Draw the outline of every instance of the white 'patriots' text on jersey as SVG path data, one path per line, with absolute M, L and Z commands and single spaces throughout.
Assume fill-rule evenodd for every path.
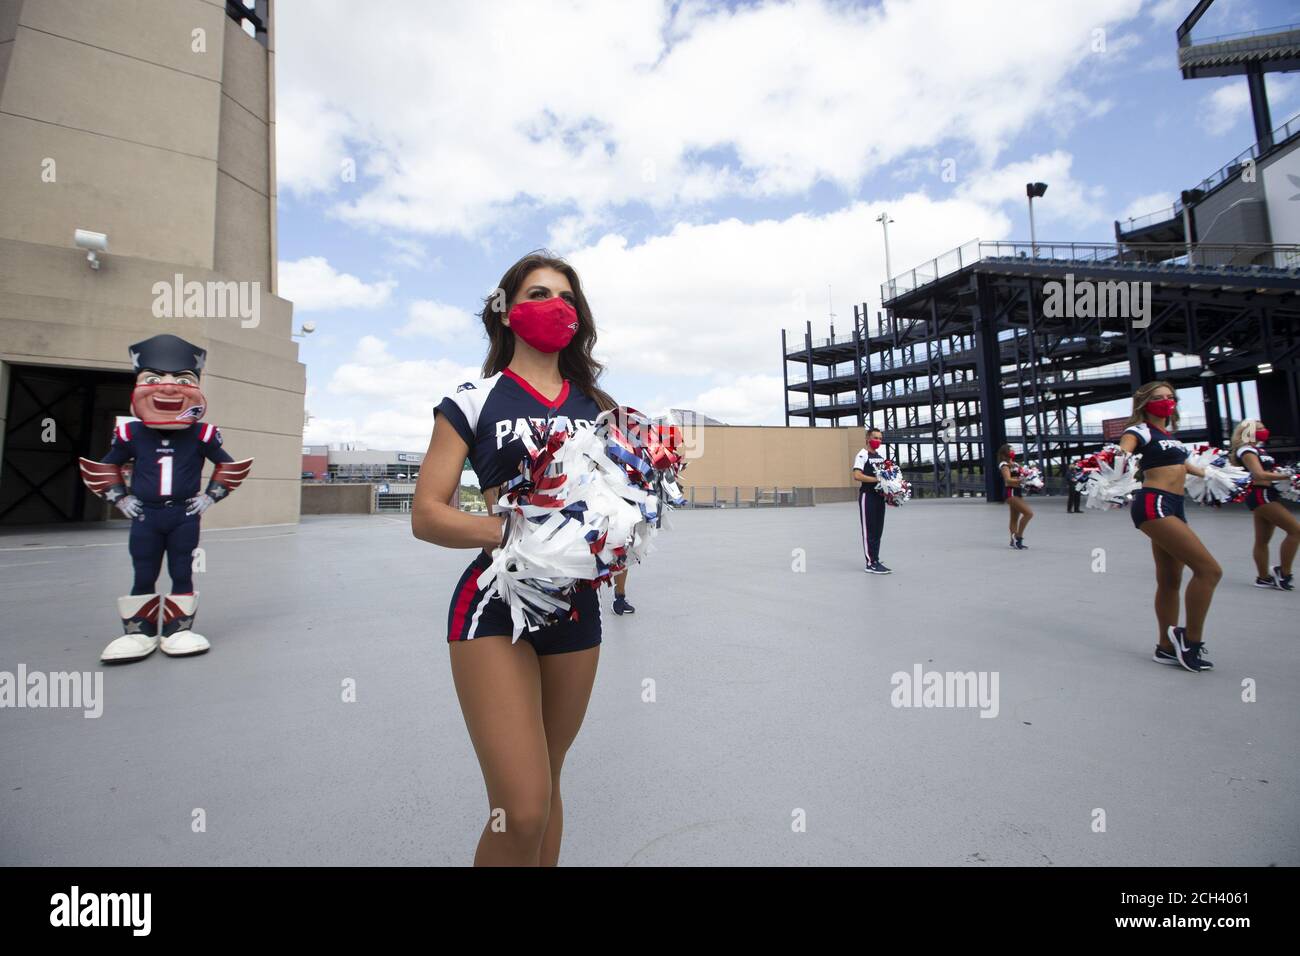
M 491 489 L 516 476 L 526 453 L 522 442 L 515 440 L 528 431 L 531 423 L 539 425 L 550 419 L 570 427 L 593 424 L 600 411 L 595 401 L 566 381 L 554 399 L 544 396 L 511 370 L 506 369 L 487 378 L 463 383 L 435 407 L 435 418 L 440 413 L 468 445 L 470 462 L 483 490 Z

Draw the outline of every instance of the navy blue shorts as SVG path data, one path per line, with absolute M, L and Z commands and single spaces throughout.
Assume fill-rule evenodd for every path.
M 1139 528 L 1144 521 L 1169 517 L 1174 517 L 1186 522 L 1183 496 L 1153 488 L 1141 488 L 1134 495 L 1130 510 L 1130 514 L 1135 527 Z
M 1244 501 L 1252 512 L 1262 505 L 1280 499 L 1278 492 L 1271 486 L 1263 487 L 1251 485 Z
M 481 551 L 463 573 L 454 590 L 448 613 L 448 642 L 469 640 L 480 636 L 513 635 L 513 623 L 508 605 L 498 597 L 484 600 L 485 592 L 477 587 L 477 576 L 491 564 L 491 559 Z M 524 629 L 519 639 L 530 643 L 538 655 L 556 654 L 584 650 L 601 644 L 601 624 L 599 596 L 595 589 L 579 590 L 574 603 L 579 615 L 577 620 L 566 620 L 531 631 Z

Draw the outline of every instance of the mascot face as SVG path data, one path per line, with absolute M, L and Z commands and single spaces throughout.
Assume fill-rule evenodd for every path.
M 145 369 L 138 373 L 131 404 L 132 413 L 147 427 L 163 430 L 182 430 L 201 420 L 206 412 L 206 400 L 199 387 L 197 373 L 186 371 L 173 374 L 154 371 Z

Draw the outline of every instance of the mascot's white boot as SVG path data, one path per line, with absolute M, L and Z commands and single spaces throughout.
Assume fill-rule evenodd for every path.
M 101 654 L 101 663 L 123 663 L 141 659 L 147 656 L 159 647 L 158 626 L 160 599 L 159 594 L 145 594 L 118 597 L 119 614 L 123 622 L 124 635 L 110 642 Z
M 189 595 L 171 594 L 166 596 L 163 602 L 164 606 L 161 648 L 164 653 L 170 656 L 186 656 L 204 653 L 210 648 L 209 640 L 191 630 L 198 604 L 198 592 Z

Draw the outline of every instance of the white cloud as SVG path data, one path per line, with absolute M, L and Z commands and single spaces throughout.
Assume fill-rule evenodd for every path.
M 408 321 L 396 331 L 399 336 L 412 336 L 429 338 L 447 344 L 463 342 L 481 325 L 477 319 L 464 309 L 431 300 L 418 300 L 411 303 L 408 312 Z
M 1250 106 L 1249 92 L 1245 82 L 1237 81 L 1219 87 L 1202 100 L 1204 110 L 1201 125 L 1211 135 L 1220 136 L 1232 131 L 1240 121 L 1249 116 Z
M 1059 149 L 1050 154 L 1032 156 L 1029 160 L 1008 164 L 998 168 L 973 172 L 965 181 L 959 179 L 958 195 L 973 202 L 993 206 L 1011 203 L 1021 208 L 1027 203 L 1026 184 L 1030 182 L 1045 182 L 1049 186 L 1047 193 L 1035 201 L 1035 219 L 1040 222 L 1067 222 L 1073 226 L 1084 226 L 1107 219 L 1103 206 L 1105 191 L 1103 187 L 1087 185 L 1073 178 L 1071 171 L 1073 156 Z
M 704 390 L 695 397 L 674 406 L 694 410 L 731 425 L 758 424 L 769 424 L 783 421 L 783 380 L 779 375 L 740 375 L 723 384 Z
M 307 430 L 310 444 L 359 440 L 375 450 L 422 450 L 427 446 L 433 425 L 433 407 L 460 383 L 481 377 L 481 369 L 448 359 L 402 359 L 392 353 L 383 339 L 368 335 L 361 338 L 351 358 L 336 369 L 325 390 L 334 400 L 320 418 L 313 419 Z M 336 409 L 347 408 L 348 414 L 338 414 Z
M 997 239 L 1007 235 L 1011 223 L 1003 213 L 962 198 L 938 201 L 916 192 L 875 205 L 860 203 L 823 215 L 798 214 L 784 219 L 746 223 L 733 219 L 705 225 L 678 224 L 671 232 L 632 246 L 625 237 L 612 234 L 568 256 L 580 275 L 598 327 L 597 357 L 609 364 L 611 376 L 634 372 L 651 376 L 718 377 L 717 385 L 739 376 L 769 374 L 779 361 L 781 328 L 802 330 L 808 320 L 823 329 L 827 320 L 827 285 L 831 285 L 837 330 L 852 329 L 853 303 L 869 297 L 871 315 L 879 305 L 878 288 L 885 275 L 883 244 L 875 216 L 886 206 L 895 222 L 890 231 L 892 264 L 899 272 L 973 238 Z
M 1137 197 L 1128 204 L 1117 218 L 1122 222 L 1131 218 L 1138 218 L 1154 212 L 1171 210 L 1177 198 L 1174 194 L 1166 192 L 1158 192 Z
M 374 309 L 386 304 L 397 283 L 391 279 L 368 284 L 355 276 L 337 271 L 322 257 L 314 256 L 292 261 L 280 261 L 279 266 L 279 295 L 293 302 L 297 313 L 311 311 L 337 309 Z
M 281 179 L 288 191 L 332 190 L 336 214 L 359 225 L 396 227 L 418 233 L 479 236 L 508 221 L 521 210 L 541 205 L 579 218 L 558 226 L 557 238 L 577 244 L 573 228 L 599 219 L 600 211 L 635 201 L 668 212 L 684 202 L 799 195 L 821 180 L 852 191 L 873 169 L 945 143 L 971 150 L 985 166 L 1027 125 L 1081 100 L 1069 77 L 1088 57 L 1092 29 L 1117 25 L 1138 15 L 1141 0 L 1022 0 L 994 5 L 952 0 L 861 6 L 812 0 L 731 8 L 699 2 L 571 0 L 548 5 L 543 16 L 526 0 L 490 4 L 393 2 L 358 31 L 354 3 L 325 0 L 279 9 Z M 336 184 L 338 162 L 352 151 L 361 156 L 362 177 L 354 184 Z M 350 70 L 339 70 L 336 37 L 347 35 Z

